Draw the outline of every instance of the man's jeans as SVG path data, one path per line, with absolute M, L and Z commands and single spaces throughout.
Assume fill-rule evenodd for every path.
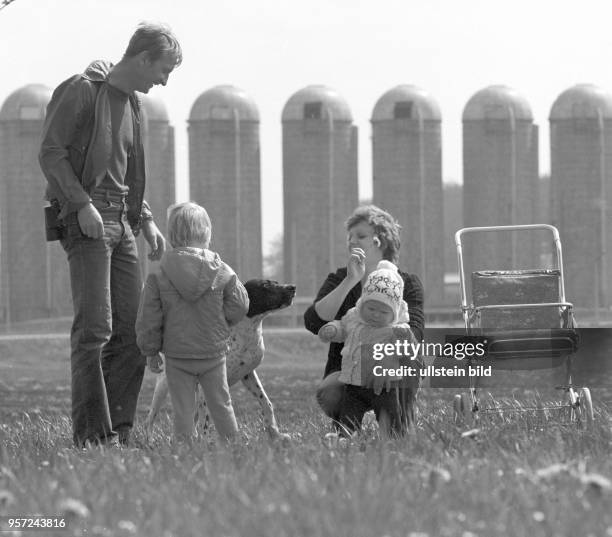
M 135 325 L 142 285 L 135 238 L 127 221 L 123 203 L 107 203 L 105 208 L 97 207 L 104 221 L 104 236 L 100 239 L 93 239 L 82 235 L 74 212 L 68 223 L 68 236 L 61 241 L 69 261 L 74 312 L 74 319 L 71 334 L 71 362 L 73 441 L 80 447 L 87 441 L 104 442 L 112 439 L 118 431 L 129 431 L 133 425 L 139 393 L 144 373 L 145 360 L 136 346 Z

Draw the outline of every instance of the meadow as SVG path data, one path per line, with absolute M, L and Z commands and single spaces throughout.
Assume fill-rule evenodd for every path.
M 171 437 L 171 410 L 168 404 L 149 438 L 138 425 L 133 445 L 126 449 L 73 449 L 71 442 L 67 337 L 36 339 L 0 339 L 0 515 L 62 515 L 68 522 L 68 529 L 58 532 L 43 530 L 30 535 L 188 537 L 283 536 L 385 537 L 612 536 L 612 404 L 605 388 L 592 388 L 596 421 L 590 426 L 570 422 L 566 411 L 492 413 L 469 425 L 454 423 L 452 401 L 457 389 L 423 389 L 419 396 L 417 425 L 404 440 L 380 441 L 374 420 L 368 415 L 363 433 L 349 440 L 338 439 L 315 403 L 314 390 L 323 370 L 325 347 L 305 332 L 278 329 L 266 331 L 266 358 L 258 373 L 275 407 L 281 429 L 293 438 L 288 445 L 269 442 L 251 395 L 239 386 L 231 388 L 242 437 L 228 448 L 218 444 L 214 433 L 203 436 L 191 446 L 175 445 Z M 560 399 L 559 392 L 518 390 L 493 395 L 504 410 Z M 139 420 L 144 419 L 155 379 L 147 372 L 139 404 Z M 29 535 L 8 530 L 0 535 Z

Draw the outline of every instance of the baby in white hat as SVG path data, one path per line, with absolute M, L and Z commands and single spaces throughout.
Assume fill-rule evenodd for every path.
M 377 269 L 370 273 L 362 289 L 362 294 L 355 307 L 351 308 L 341 319 L 326 323 L 318 332 L 319 338 L 325 342 L 343 342 L 341 371 L 339 380 L 346 385 L 343 405 L 353 406 L 366 399 L 372 403 L 378 420 L 381 425 L 380 415 L 383 409 L 389 418 L 391 431 L 400 432 L 400 420 L 396 394 L 388 391 L 375 393 L 373 388 L 365 387 L 369 371 L 364 371 L 363 349 L 370 352 L 373 344 L 398 339 L 412 339 L 409 323 L 408 305 L 403 299 L 404 282 L 395 265 L 391 261 L 383 260 L 377 264 Z M 350 418 L 350 408 L 340 414 Z M 351 431 L 357 424 L 346 424 Z

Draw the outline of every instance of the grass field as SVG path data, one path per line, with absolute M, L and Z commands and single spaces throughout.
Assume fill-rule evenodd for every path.
M 282 430 L 292 435 L 291 445 L 272 445 L 267 439 L 250 395 L 239 386 L 231 389 L 241 430 L 241 440 L 227 449 L 217 444 L 213 433 L 190 447 L 172 445 L 169 407 L 149 439 L 137 427 L 135 448 L 77 450 L 71 447 L 69 413 L 68 339 L 0 340 L 0 515 L 63 515 L 69 522 L 69 529 L 56 535 L 193 537 L 198 536 L 304 536 L 373 537 L 612 536 L 612 411 L 606 390 L 592 389 L 596 422 L 589 428 L 569 422 L 563 411 L 494 414 L 469 427 L 454 425 L 451 400 L 456 390 L 421 390 L 417 428 L 407 439 L 383 443 L 378 439 L 376 425 L 369 420 L 361 435 L 346 443 L 328 435 L 331 426 L 318 410 L 313 393 L 323 368 L 325 347 L 310 335 L 273 330 L 266 334 L 267 356 L 258 372 L 275 407 Z M 516 392 L 514 400 L 497 397 L 506 407 L 528 404 L 555 396 L 551 393 Z M 147 374 L 141 395 L 139 417 L 143 419 L 155 379 Z M 31 535 L 55 535 L 47 529 Z

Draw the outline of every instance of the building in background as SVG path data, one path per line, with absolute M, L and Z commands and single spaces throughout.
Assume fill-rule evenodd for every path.
M 612 94 L 586 83 L 562 92 L 550 111 L 551 177 L 538 179 L 538 132 L 527 100 L 506 86 L 490 86 L 474 94 L 463 111 L 463 185 L 441 185 L 441 120 L 438 106 L 424 91 L 412 86 L 397 86 L 380 97 L 373 110 L 373 202 L 391 212 L 403 226 L 400 266 L 424 279 L 428 307 L 457 302 L 439 275 L 457 270 L 453 234 L 459 227 L 535 223 L 551 223 L 559 228 L 564 252 L 567 298 L 580 308 L 595 310 L 612 307 L 612 211 L 608 209 L 612 188 Z M 348 104 L 333 90 L 324 86 L 309 86 L 292 95 L 282 111 L 283 143 L 284 223 L 283 253 L 284 279 L 298 284 L 298 295 L 312 299 L 328 272 L 346 264 L 346 219 L 358 203 L 357 132 Z M 0 107 L 0 324 L 72 314 L 68 267 L 60 242 L 46 242 L 44 238 L 43 198 L 46 182 L 38 164 L 40 133 L 51 89 L 34 83 L 14 91 Z M 243 91 L 231 86 L 218 86 L 203 93 L 194 103 L 188 122 L 191 199 L 206 206 L 213 222 L 213 246 L 244 280 L 262 274 L 259 114 L 256 105 Z M 166 234 L 166 208 L 175 201 L 174 130 L 163 102 L 143 95 L 143 131 L 146 159 L 147 186 L 145 195 L 161 231 Z M 463 247 L 472 269 L 535 268 L 550 262 L 551 245 L 537 239 L 497 235 Z M 144 273 L 148 270 L 148 246 L 139 238 Z
M 424 284 L 426 305 L 441 305 L 444 299 L 444 219 L 442 185 L 442 163 L 441 116 L 438 103 L 422 89 L 408 85 L 400 85 L 386 92 L 377 102 L 372 113 L 373 147 L 373 203 L 391 213 L 402 226 L 399 267 L 419 276 Z
M 458 183 L 444 183 L 443 186 L 444 211 L 445 215 L 444 226 L 444 258 L 445 272 L 459 273 L 457 255 L 455 241 L 455 233 L 463 227 L 463 197 L 462 192 L 463 186 Z
M 611 260 L 612 248 L 612 212 L 610 206 L 612 199 L 612 94 L 588 83 L 572 87 L 561 93 L 555 101 L 550 111 L 551 177 L 550 182 L 552 223 L 558 227 L 563 247 L 567 299 L 578 307 L 598 310 L 602 307 L 609 308 L 611 304 L 612 266 Z
M 140 96 L 142 103 L 142 131 L 145 156 L 146 181 L 145 198 L 153 213 L 155 221 L 161 232 L 167 237 L 166 228 L 166 213 L 168 206 L 174 203 L 176 199 L 175 160 L 175 148 L 174 127 L 170 125 L 167 110 L 162 100 L 144 94 Z M 147 274 L 149 267 L 148 253 L 150 249 L 141 233 L 137 240 L 143 275 Z
M 7 97 L 0 110 L 0 320 L 7 323 L 72 314 L 72 306 L 68 268 L 65 254 L 59 242 L 46 242 L 43 210 L 46 181 L 39 165 L 40 138 L 47 104 L 51 96 L 51 88 L 38 84 L 29 84 L 17 90 Z
M 259 114 L 256 103 L 243 91 L 228 84 L 211 88 L 200 95 L 193 104 L 189 118 L 189 170 L 191 199 L 205 207 L 212 221 L 212 248 L 234 269 L 243 281 L 262 276 L 261 196 L 260 177 L 260 149 Z
M 494 85 L 479 91 L 469 99 L 463 111 L 463 211 L 465 227 L 510 225 L 535 223 L 539 188 L 538 175 L 538 128 L 534 124 L 530 106 L 524 97 L 508 86 Z M 464 252 L 471 264 L 468 268 L 477 270 L 490 269 L 534 268 L 540 263 L 538 236 L 530 232 L 488 234 L 466 237 Z
M 285 105 L 282 114 L 284 214 L 284 266 L 285 280 L 296 284 L 298 296 L 313 297 L 328 274 L 338 267 L 346 265 L 347 251 L 345 221 L 358 204 L 357 133 L 349 106 L 337 92 L 325 86 L 316 85 L 303 88 L 292 95 Z

